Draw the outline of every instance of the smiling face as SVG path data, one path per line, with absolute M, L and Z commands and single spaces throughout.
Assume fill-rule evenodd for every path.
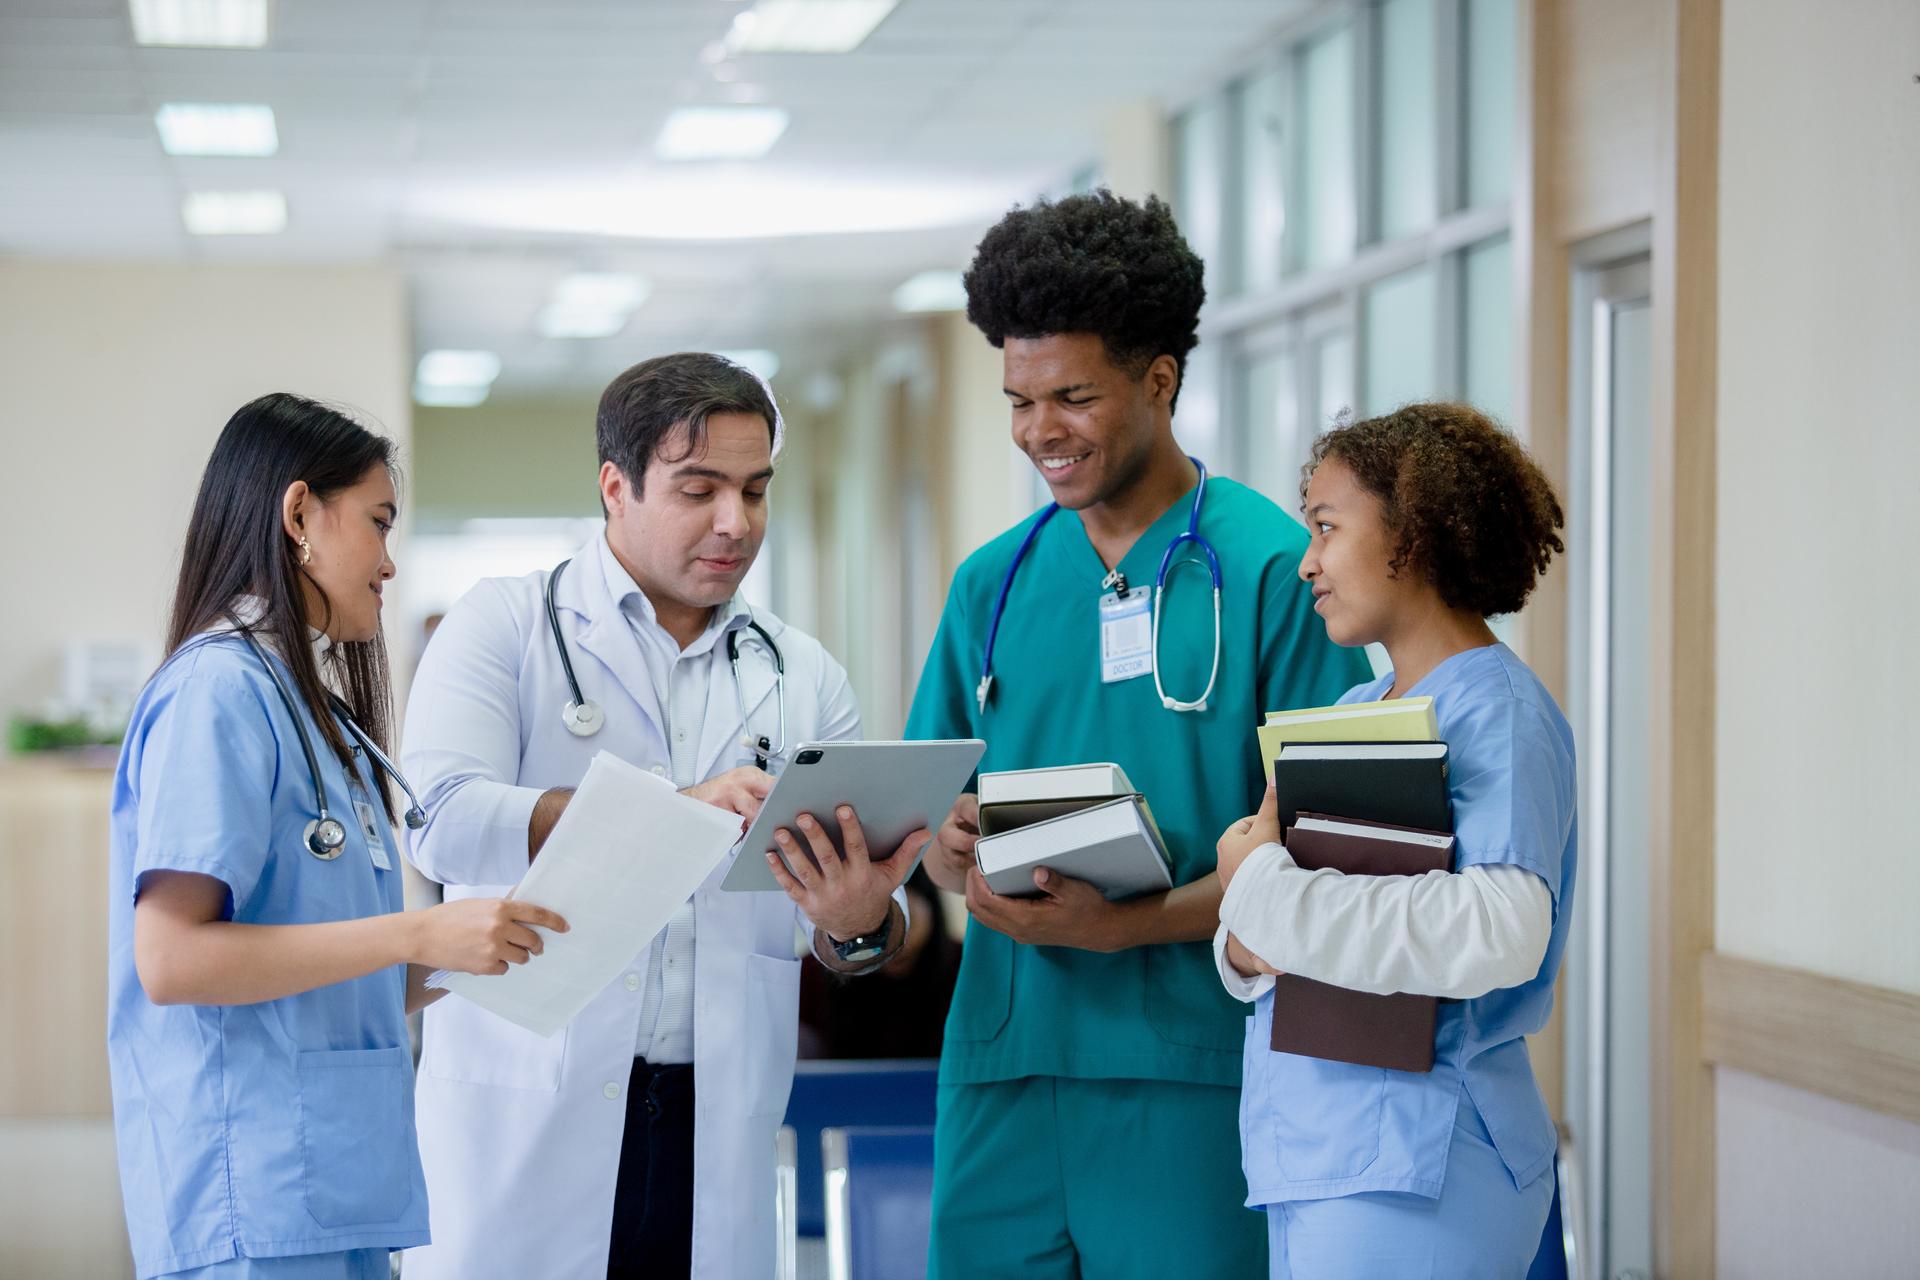
M 393 479 L 384 465 L 374 465 L 355 485 L 318 499 L 302 481 L 290 486 L 283 506 L 286 531 L 296 544 L 303 536 L 312 554 L 301 577 L 309 626 L 321 628 L 335 642 L 361 642 L 374 639 L 379 633 L 383 584 L 395 576 L 396 568 L 386 546 L 398 513 Z
M 1396 575 L 1389 570 L 1398 543 L 1385 522 L 1381 502 L 1358 483 L 1350 469 L 1338 459 L 1323 460 L 1312 474 L 1305 496 L 1305 520 L 1311 541 L 1299 567 L 1299 576 L 1313 586 L 1315 612 L 1322 617 L 1331 640 L 1346 647 L 1387 641 L 1397 618 L 1404 617 L 1434 596 L 1433 589 L 1404 568 Z
M 1012 407 L 1013 442 L 1035 463 L 1058 505 L 1076 511 L 1107 502 L 1128 489 L 1145 473 L 1159 434 L 1170 429 L 1172 398 L 1178 382 L 1177 365 L 1169 355 L 1155 358 L 1138 378 L 1113 363 L 1100 336 L 1090 333 L 1066 333 L 1037 338 L 1007 338 L 1004 343 L 1004 390 Z
M 753 563 L 765 534 L 768 511 L 767 491 L 773 472 L 769 426 L 758 414 L 714 413 L 706 419 L 703 445 L 688 454 L 686 427 L 676 428 L 650 460 L 642 483 L 636 487 L 612 461 L 601 466 L 601 492 L 608 514 L 608 543 L 671 631 L 675 614 L 698 613 L 704 621 L 705 612 L 730 600 Z

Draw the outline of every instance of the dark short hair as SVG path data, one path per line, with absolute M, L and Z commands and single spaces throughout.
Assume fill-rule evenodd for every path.
M 1200 309 L 1205 299 L 1204 265 L 1184 239 L 1166 203 L 1150 195 L 1143 205 L 1102 190 L 1013 209 L 985 234 L 964 280 L 968 318 L 996 348 L 1009 337 L 1028 339 L 1068 333 L 1096 333 L 1114 365 L 1138 378 L 1160 354 L 1173 357 L 1183 383 L 1187 357 L 1197 344 Z
M 1384 415 L 1336 427 L 1317 439 L 1302 475 L 1302 499 L 1315 468 L 1327 460 L 1338 460 L 1351 471 L 1359 485 L 1380 502 L 1384 521 L 1396 547 L 1389 567 L 1394 574 L 1406 567 L 1428 579 L 1448 607 L 1468 609 L 1484 617 L 1518 612 L 1563 543 L 1557 531 L 1565 526 L 1561 505 L 1550 481 L 1519 442 L 1485 414 L 1463 403 L 1414 403 Z
M 712 414 L 754 414 L 767 422 L 770 444 L 776 439 L 777 412 L 768 390 L 753 372 L 723 357 L 709 353 L 683 352 L 651 358 L 627 369 L 611 382 L 601 397 L 596 416 L 596 438 L 600 462 L 613 462 L 639 493 L 648 466 L 667 438 L 683 426 L 687 432 L 686 458 L 704 447 L 706 422 Z

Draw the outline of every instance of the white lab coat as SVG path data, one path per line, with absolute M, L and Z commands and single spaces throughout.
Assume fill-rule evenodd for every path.
M 427 1009 L 415 1113 L 430 1202 L 432 1245 L 407 1254 L 407 1280 L 603 1280 L 629 1081 L 652 940 L 636 937 L 632 965 L 559 1034 L 544 1040 L 454 996 Z M 606 714 L 597 736 L 577 738 L 561 722 L 569 691 L 543 606 L 547 572 L 481 583 L 450 611 L 423 656 L 408 705 L 402 766 L 422 793 L 430 822 L 408 838 L 412 859 L 453 898 L 502 895 L 527 869 L 526 832 L 533 803 L 546 789 L 576 785 L 600 749 L 664 775 L 670 759 L 659 707 L 636 640 L 614 602 L 594 542 L 575 553 L 557 591 L 557 614 L 581 688 Z M 692 1275 L 702 1280 L 770 1277 L 774 1270 L 774 1142 L 790 1091 L 796 1054 L 799 964 L 794 954 L 796 908 L 783 894 L 720 892 L 729 857 L 695 894 L 695 1172 Z M 858 710 L 844 671 L 815 640 L 757 611 L 785 657 L 788 743 L 857 737 Z M 698 770 L 701 779 L 751 761 L 722 641 L 716 648 Z M 778 737 L 772 664 L 750 636 L 741 640 L 741 675 L 754 732 Z

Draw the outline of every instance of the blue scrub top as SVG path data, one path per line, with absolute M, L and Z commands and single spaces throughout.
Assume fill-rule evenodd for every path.
M 426 1193 L 414 1130 L 412 1065 L 404 1009 L 405 965 L 267 1003 L 227 1007 L 152 1004 L 133 964 L 133 910 L 143 874 L 154 869 L 211 875 L 229 887 L 228 918 L 246 924 L 287 925 L 345 920 L 403 910 L 400 864 L 366 760 L 358 759 L 355 785 L 303 706 L 300 711 L 318 757 L 330 810 L 348 830 L 341 856 L 326 862 L 307 852 L 303 832 L 316 813 L 311 777 L 289 714 L 260 660 L 235 636 L 198 639 L 156 674 L 135 705 L 116 774 L 111 817 L 108 1042 L 122 1190 L 136 1271 L 143 1279 L 238 1257 L 275 1257 L 427 1243 Z M 370 800 L 389 871 L 377 868 L 352 802 Z
M 1556 1145 L 1554 1129 L 1534 1079 L 1524 1039 L 1547 1023 L 1572 912 L 1577 857 L 1576 780 L 1573 735 L 1558 706 L 1531 670 L 1502 643 L 1455 654 L 1407 693 L 1434 697 L 1440 737 L 1449 744 L 1450 792 L 1456 838 L 1456 869 L 1478 864 L 1514 863 L 1539 875 L 1553 894 L 1554 915 L 1548 948 L 1537 974 L 1524 984 L 1440 1005 L 1432 1073 L 1408 1073 L 1274 1052 L 1269 1048 L 1273 997 L 1263 995 L 1247 1024 L 1242 1111 L 1243 1156 L 1252 1206 L 1373 1191 L 1401 1191 L 1439 1197 L 1459 1105 L 1476 1107 L 1515 1186 L 1523 1189 L 1549 1168 Z M 1394 683 L 1391 674 L 1348 691 L 1341 703 L 1383 698 Z
M 1009 566 L 1035 515 L 970 555 L 957 572 L 906 723 L 907 739 L 979 736 L 987 740 L 982 772 L 1112 760 L 1146 797 L 1168 847 L 1176 886 L 1212 875 L 1221 831 L 1256 808 L 1264 786 L 1255 730 L 1267 711 L 1329 702 L 1369 670 L 1363 654 L 1330 643 L 1297 570 L 1308 541 L 1304 528 L 1266 497 L 1225 477 L 1208 480 L 1199 528 L 1216 549 L 1223 577 L 1219 674 L 1206 711 L 1179 714 L 1162 707 L 1150 675 L 1103 684 L 1098 605 L 1107 571 L 1075 511 L 1061 510 L 1043 526 L 1013 580 L 994 653 L 994 688 L 983 716 L 974 697 L 992 609 Z M 1066 947 L 1022 945 L 970 919 L 944 1040 L 940 1077 L 942 1084 L 978 1083 L 1041 1075 L 1088 1079 L 1128 1078 L 1237 1087 L 1244 1007 L 1224 994 L 1206 942 L 1137 946 L 1108 955 Z M 1169 580 L 1160 638 L 1163 682 L 1171 697 L 1193 699 L 1205 686 L 1213 657 L 1214 623 L 1209 576 L 1189 545 Z M 1191 488 L 1142 533 L 1118 565 L 1135 587 L 1152 587 L 1164 550 L 1188 526 Z

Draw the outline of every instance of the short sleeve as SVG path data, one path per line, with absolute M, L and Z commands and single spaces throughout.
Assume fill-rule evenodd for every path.
M 1455 832 L 1457 841 L 1456 870 L 1479 864 L 1513 863 L 1539 874 L 1558 901 L 1565 853 L 1574 818 L 1575 788 L 1573 761 L 1567 748 L 1540 710 L 1515 697 L 1496 697 L 1477 702 L 1447 726 Z
M 279 751 L 268 712 L 257 689 L 238 677 L 196 666 L 150 702 L 131 736 L 139 743 L 137 836 L 131 876 L 136 899 L 144 873 L 157 870 L 194 872 L 217 878 L 229 887 L 229 917 L 250 898 L 267 863 L 272 829 L 271 805 Z

